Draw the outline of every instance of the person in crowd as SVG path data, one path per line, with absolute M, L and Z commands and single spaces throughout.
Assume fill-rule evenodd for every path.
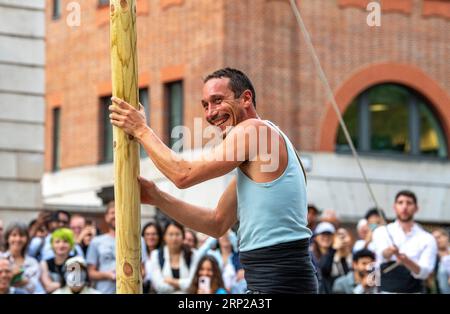
M 151 273 L 153 287 L 157 293 L 183 293 L 187 292 L 194 274 L 198 259 L 196 253 L 184 245 L 184 227 L 180 224 L 174 221 L 170 221 L 167 225 L 163 233 L 164 245 L 151 253 L 150 269 Z
M 380 265 L 381 273 L 381 284 L 380 291 L 389 293 L 424 293 L 424 282 L 434 269 L 437 253 L 437 247 L 436 242 L 432 235 L 427 232 L 414 221 L 414 216 L 419 210 L 416 195 L 410 191 L 404 190 L 397 193 L 393 206 L 396 216 L 396 220 L 388 225 L 379 227 L 374 231 L 373 240 L 377 257 L 377 261 Z
M 448 231 L 442 228 L 436 228 L 432 233 L 436 241 L 438 252 L 434 269 L 435 273 L 435 283 L 438 293 L 445 294 L 450 294 L 450 256 L 449 235 Z
M 348 231 L 343 228 L 338 228 L 334 237 L 332 246 L 320 260 L 318 265 L 320 269 L 324 291 L 327 293 L 331 293 L 333 284 L 336 278 L 346 275 L 351 269 L 352 265 L 352 240 Z
M 320 210 L 314 205 L 312 204 L 308 204 L 308 210 L 307 214 L 308 228 L 313 231 L 314 231 L 315 228 L 319 221 L 319 218 L 321 214 Z
M 146 250 L 147 255 L 147 259 L 143 260 L 143 267 L 144 271 L 143 278 L 143 293 L 154 293 L 154 289 L 152 289 L 152 283 L 151 260 L 150 258 L 153 251 L 157 250 L 161 247 L 163 238 L 161 229 L 160 225 L 156 222 L 151 221 L 147 223 L 142 229 L 142 235 L 144 239 L 145 245 L 144 249 Z
M 11 286 L 11 282 L 13 278 L 13 273 L 12 266 L 9 260 L 5 258 L 1 257 L 0 258 L 0 294 L 26 294 L 28 293 L 24 290 L 20 288 L 13 287 Z
M 72 215 L 70 222 L 70 227 L 74 232 L 77 244 L 81 249 L 83 253 L 83 256 L 86 256 L 89 244 L 96 235 L 97 231 L 95 225 L 92 221 L 87 221 L 83 216 L 79 215 Z
M 4 228 L 3 222 L 0 218 L 0 252 L 3 252 L 4 250 L 4 243 L 3 238 L 4 238 L 3 234 Z
M 378 226 L 383 225 L 386 221 L 387 223 L 387 219 L 382 209 L 377 209 L 375 206 L 374 208 L 370 208 L 366 213 L 364 217 L 364 219 L 366 219 L 368 224 L 369 230 L 373 232 Z M 382 216 L 379 215 L 381 214 Z
M 12 222 L 7 228 L 4 235 L 6 252 L 2 256 L 11 262 L 13 273 L 12 286 L 22 288 L 31 294 L 36 293 L 45 293 L 40 281 L 41 271 L 39 263 L 36 259 L 27 255 L 27 247 L 29 240 L 28 228 L 25 224 L 17 222 Z
M 34 219 L 29 223 L 28 228 L 28 233 L 30 237 L 30 239 L 33 239 L 35 237 L 43 239 L 48 235 L 48 232 L 45 225 L 46 224 L 40 223 L 38 219 Z
M 198 248 L 198 240 L 197 235 L 195 231 L 191 229 L 185 229 L 185 233 L 184 244 L 190 248 L 192 250 L 194 250 Z
M 213 256 L 206 255 L 201 258 L 199 262 L 192 281 L 190 288 L 188 289 L 188 293 L 193 294 L 226 294 L 227 292 L 225 288 L 223 280 L 219 266 L 216 259 Z
M 327 222 L 320 222 L 316 227 L 314 231 L 314 237 L 312 238 L 312 242 L 310 246 L 310 254 L 312 258 L 312 262 L 315 266 L 317 270 L 318 274 L 319 284 L 319 293 L 323 294 L 325 293 L 329 293 L 329 287 L 323 282 L 322 277 L 321 270 L 319 266 L 321 262 L 327 254 L 331 248 L 333 243 L 334 235 L 336 231 L 335 227 L 331 223 Z
M 100 292 L 94 289 L 89 286 L 89 280 L 87 272 L 87 266 L 86 262 L 84 258 L 80 256 L 76 256 L 68 259 L 65 263 L 66 272 L 65 273 L 65 280 L 66 284 L 65 286 L 54 291 L 53 294 L 100 294 Z
M 355 243 L 352 250 L 354 252 L 364 249 L 368 249 L 374 251 L 374 249 L 372 241 L 372 231 L 369 226 L 368 220 L 364 218 L 359 220 L 357 226 L 356 225 L 357 234 L 359 238 Z
M 386 222 L 387 220 L 382 210 L 377 210 L 377 208 L 370 208 L 366 213 L 364 219 L 360 220 L 357 226 L 358 235 L 360 239 L 356 241 L 353 248 L 353 252 L 358 251 L 364 248 L 366 248 L 370 250 L 375 251 L 374 244 L 373 246 L 372 239 L 373 231 L 379 226 Z
M 104 219 L 108 229 L 105 234 L 99 235 L 92 239 L 87 251 L 86 258 L 88 272 L 89 278 L 94 282 L 94 288 L 104 294 L 112 294 L 116 293 L 116 258 L 115 239 L 116 235 L 115 212 L 115 201 L 109 201 L 106 207 Z M 147 258 L 146 250 L 144 249 L 140 251 L 142 252 L 141 261 L 145 261 Z M 141 236 L 141 247 L 144 248 L 145 244 L 143 239 Z
M 374 269 L 375 255 L 371 250 L 363 249 L 353 254 L 353 261 L 352 266 L 353 270 L 348 272 L 347 274 L 339 277 L 333 282 L 332 292 L 336 294 L 369 294 L 376 293 L 376 278 L 373 273 Z
M 51 235 L 51 245 L 54 252 L 54 257 L 43 261 L 41 261 L 41 281 L 46 292 L 51 293 L 57 289 L 65 286 L 65 271 L 66 273 L 65 263 L 70 256 L 71 252 L 75 244 L 75 238 L 72 230 L 68 228 L 57 228 Z
M 107 204 L 106 211 L 104 217 L 108 229 L 107 233 L 95 237 L 91 242 L 88 248 L 87 255 L 87 266 L 89 278 L 94 282 L 94 288 L 104 294 L 112 294 L 116 292 L 116 274 L 115 270 L 116 264 L 115 239 L 116 234 L 115 227 L 115 204 L 113 200 Z
M 236 284 L 238 271 L 243 268 L 239 260 L 239 255 L 237 251 L 237 239 L 236 234 L 230 230 L 217 240 L 211 237 L 198 249 L 198 254 L 201 256 L 207 254 L 215 257 L 221 271 L 222 277 L 227 291 L 231 291 L 231 287 Z
M 78 240 L 78 238 L 80 235 L 82 231 L 86 226 L 86 219 L 82 216 L 78 214 L 71 216 L 70 221 L 70 225 L 69 223 L 70 228 L 74 233 L 76 239 Z
M 340 224 L 340 220 L 337 213 L 334 209 L 324 209 L 320 217 L 320 221 L 323 222 L 328 222 L 332 224 L 336 229 L 339 228 Z
M 61 228 L 69 228 L 70 220 L 70 214 L 65 211 L 60 210 L 44 214 L 45 223 L 48 234 L 45 238 L 34 236 L 31 241 L 28 250 L 29 255 L 35 258 L 39 261 L 44 260 L 44 261 L 50 259 L 54 257 L 54 252 L 50 241 L 51 235 L 56 229 Z M 83 251 L 79 245 L 75 245 L 70 255 L 79 255 L 83 256 Z

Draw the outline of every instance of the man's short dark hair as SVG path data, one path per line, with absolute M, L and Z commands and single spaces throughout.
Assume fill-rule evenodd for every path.
M 230 78 L 229 87 L 233 92 L 236 98 L 241 96 L 245 90 L 250 90 L 252 94 L 252 101 L 255 108 L 256 108 L 256 95 L 255 90 L 250 80 L 246 74 L 239 70 L 227 67 L 216 71 L 210 74 L 204 79 L 204 83 L 205 83 L 212 79 Z
M 356 251 L 353 255 L 353 260 L 354 262 L 358 262 L 359 259 L 367 257 L 372 259 L 374 262 L 376 258 L 374 252 L 370 251 L 372 250 L 364 249 L 360 249 L 362 250 Z
M 397 201 L 400 196 L 405 196 L 413 199 L 415 205 L 416 203 L 417 205 L 417 199 L 416 194 L 411 191 L 407 190 L 403 190 L 399 192 L 398 192 L 395 198 L 395 202 Z

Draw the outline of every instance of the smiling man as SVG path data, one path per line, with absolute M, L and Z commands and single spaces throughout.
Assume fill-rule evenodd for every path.
M 143 108 L 138 111 L 122 100 L 113 97 L 114 105 L 110 106 L 111 123 L 133 136 L 144 148 L 158 169 L 179 188 L 186 188 L 211 179 L 222 176 L 237 168 L 237 173 L 224 192 L 215 208 L 211 209 L 189 204 L 162 191 L 151 181 L 140 178 L 141 202 L 154 205 L 179 222 L 193 229 L 218 238 L 238 221 L 239 251 L 250 293 L 317 293 L 317 281 L 308 251 L 311 232 L 307 227 L 306 179 L 299 159 L 294 147 L 285 134 L 270 121 L 260 119 L 256 111 L 256 94 L 250 79 L 242 72 L 235 69 L 225 68 L 208 75 L 204 81 L 202 104 L 206 121 L 221 130 L 224 139 L 221 143 L 195 160 L 184 160 L 163 143 L 147 125 Z M 266 166 L 277 160 L 276 167 L 270 169 Z

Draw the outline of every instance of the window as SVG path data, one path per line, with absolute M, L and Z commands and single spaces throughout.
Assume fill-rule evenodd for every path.
M 429 103 L 422 97 L 409 88 L 395 84 L 383 84 L 372 87 L 360 94 L 350 105 L 344 115 L 344 120 L 347 125 L 351 137 L 357 149 L 362 152 L 373 152 L 398 155 L 423 156 L 442 158 L 448 157 L 445 137 L 441 125 L 432 111 Z M 350 150 L 343 133 L 342 129 L 338 131 L 336 150 L 340 152 L 346 152 Z
M 113 162 L 113 131 L 112 126 L 110 122 L 109 115 L 109 110 L 108 108 L 111 103 L 111 95 L 103 97 L 100 98 L 100 130 L 101 145 L 100 149 L 101 153 L 100 162 L 103 163 L 109 163 Z
M 53 121 L 53 125 L 52 136 L 53 140 L 52 161 L 52 167 L 53 171 L 58 171 L 60 168 L 60 161 L 61 157 L 60 144 L 60 108 L 54 108 L 52 113 Z
M 61 16 L 61 0 L 53 0 L 53 4 L 52 19 L 55 20 L 59 19 Z
M 149 125 L 150 123 L 150 114 L 149 95 L 149 90 L 146 86 L 146 88 L 140 88 L 139 91 L 139 102 L 144 106 L 147 122 Z M 147 155 L 145 150 L 141 144 L 140 149 L 140 156 L 141 158 L 145 158 Z
M 167 104 L 168 121 L 167 125 L 168 139 L 169 147 L 172 147 L 174 143 L 179 141 L 181 138 L 181 134 L 177 136 L 172 138 L 172 131 L 174 127 L 183 125 L 183 81 L 177 81 L 170 83 L 166 84 L 165 88 Z
M 101 163 L 109 163 L 113 162 L 113 129 L 110 120 L 109 115 L 110 113 L 108 108 L 111 103 L 111 95 L 103 97 L 100 98 L 100 113 L 101 121 L 100 125 L 101 131 L 100 137 L 101 139 L 101 157 L 100 159 Z M 149 95 L 148 88 L 140 88 L 139 91 L 139 102 L 144 106 L 146 114 L 147 120 L 149 122 Z M 146 157 L 146 153 L 142 146 L 140 148 L 140 158 Z

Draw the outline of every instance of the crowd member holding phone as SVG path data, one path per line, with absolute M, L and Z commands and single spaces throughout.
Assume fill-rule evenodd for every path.
M 323 288 L 325 293 L 331 293 L 332 287 L 335 279 L 346 274 L 351 270 L 352 264 L 352 240 L 348 231 L 343 228 L 339 228 L 334 236 L 333 243 L 324 256 L 320 260 L 318 265 L 319 265 L 322 277 Z
M 20 288 L 16 288 L 11 286 L 11 282 L 13 277 L 13 273 L 12 266 L 9 260 L 5 258 L 1 257 L 0 258 L 0 295 L 3 294 L 26 294 L 28 293 L 24 290 Z
M 207 255 L 201 258 L 199 262 L 194 276 L 190 287 L 188 291 L 191 294 L 227 294 L 224 284 L 219 266 L 215 258 L 211 256 Z

